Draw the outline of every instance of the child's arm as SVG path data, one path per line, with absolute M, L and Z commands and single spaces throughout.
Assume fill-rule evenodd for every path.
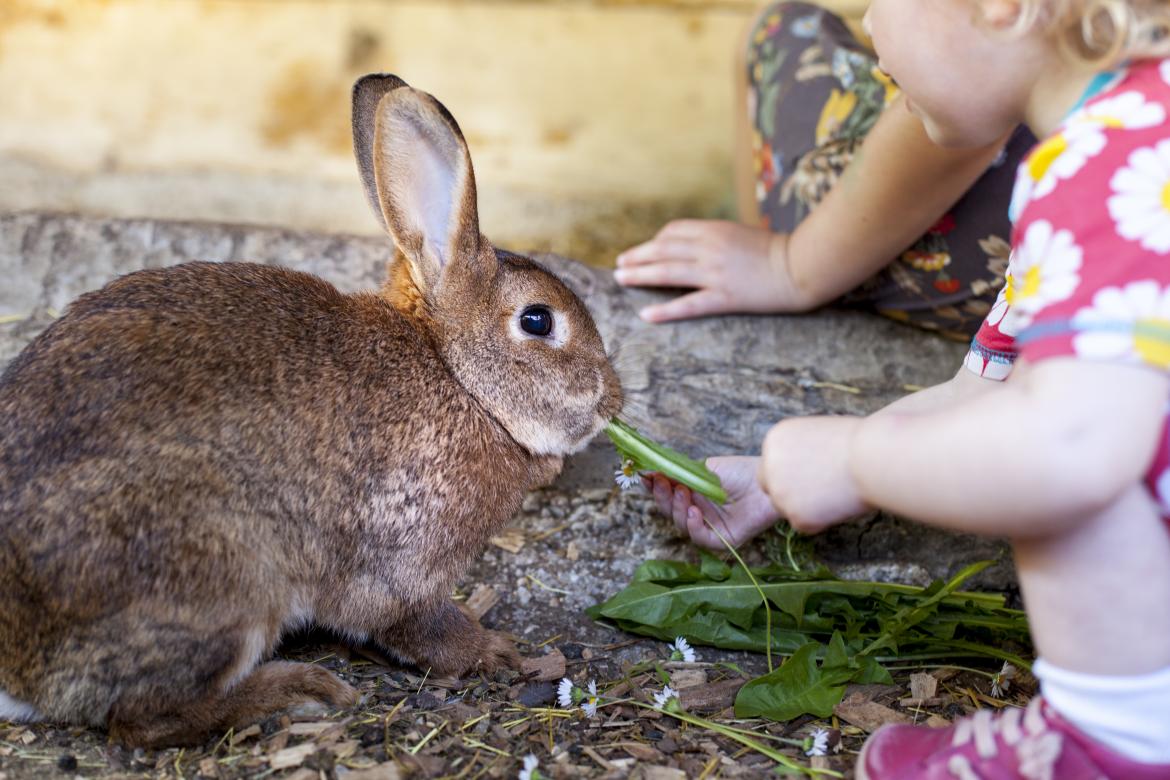
M 655 238 L 619 255 L 616 279 L 625 286 L 696 287 L 695 291 L 665 303 L 647 307 L 642 316 L 657 322 L 731 311 L 750 312 L 791 312 L 807 310 L 838 297 L 871 276 L 921 235 L 981 176 L 1003 145 L 1002 141 L 982 149 L 944 149 L 930 142 L 920 121 L 907 111 L 900 98 L 884 110 L 840 180 L 792 234 L 772 234 L 765 229 L 721 221 L 680 220 L 666 225 Z
M 1170 378 L 1149 368 L 1065 358 L 1018 365 L 1001 392 L 976 397 L 949 410 L 923 416 L 887 415 L 871 417 L 860 426 L 851 446 L 850 466 L 864 500 L 903 515 L 961 531 L 1010 536 L 1045 532 L 1051 525 L 1100 511 L 1139 480 L 1148 468 L 1163 428 Z
M 730 497 L 722 508 L 657 474 L 647 477 L 646 483 L 660 511 L 673 520 L 679 531 L 698 545 L 712 549 L 723 549 L 723 543 L 707 524 L 713 525 L 728 541 L 737 546 L 774 524 L 781 517 L 761 488 L 759 457 L 725 457 L 708 458 L 707 465 L 719 475 Z M 958 401 L 1001 388 L 1003 383 L 982 378 L 964 368 L 950 380 L 904 397 L 884 408 L 877 414 L 924 414 L 955 405 Z M 822 443 L 811 451 L 797 455 L 812 473 L 824 476 L 832 472 L 835 464 L 831 462 L 820 463 L 822 455 L 832 455 L 833 450 Z M 841 421 L 848 425 L 854 425 L 859 418 L 811 418 L 811 419 Z
M 776 509 L 802 531 L 815 532 L 849 518 L 859 507 L 874 506 L 933 525 L 965 532 L 1016 537 L 1046 533 L 1101 510 L 1141 479 L 1155 451 L 1170 390 L 1170 379 L 1148 368 L 1072 359 L 1050 359 L 1034 366 L 1019 364 L 1001 390 L 969 396 L 949 406 L 918 414 L 891 410 L 865 418 L 806 418 L 782 421 L 770 431 L 765 442 L 760 478 Z

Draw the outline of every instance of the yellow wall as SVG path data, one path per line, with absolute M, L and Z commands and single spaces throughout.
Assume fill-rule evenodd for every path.
M 485 233 L 519 248 L 547 248 L 592 258 L 644 236 L 669 215 L 726 213 L 730 203 L 731 77 L 734 45 L 757 4 L 752 0 L 68 0 L 0 0 L 0 210 L 47 207 L 106 214 L 259 222 L 333 231 L 369 232 L 375 229 L 357 186 L 349 145 L 348 90 L 356 75 L 375 70 L 392 71 L 443 100 L 463 126 L 477 168 Z M 856 12 L 856 0 L 838 4 Z

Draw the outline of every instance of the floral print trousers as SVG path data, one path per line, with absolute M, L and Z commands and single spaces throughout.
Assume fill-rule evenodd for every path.
M 782 1 L 765 9 L 752 33 L 747 54 L 749 119 L 752 127 L 757 200 L 764 225 L 777 232 L 790 232 L 831 188 L 882 111 L 898 95 L 898 89 L 876 66 L 876 58 L 852 33 L 841 19 L 815 4 Z M 965 341 L 973 337 L 1003 285 L 1009 250 L 1010 226 L 1007 211 L 1017 165 L 1036 141 L 1025 128 L 1019 128 L 982 178 L 920 239 L 892 260 L 883 270 L 841 299 L 842 303 L 872 309 L 885 316 Z

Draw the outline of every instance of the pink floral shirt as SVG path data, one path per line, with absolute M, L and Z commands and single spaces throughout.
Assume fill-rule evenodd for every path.
M 965 360 L 966 367 L 985 378 L 1006 379 L 1017 355 L 1031 362 L 1062 355 L 1143 365 L 1170 372 L 1170 60 L 1139 62 L 1118 73 L 1065 119 L 1056 132 L 1038 144 L 1020 165 L 1012 198 L 1013 248 L 1004 287 L 976 337 Z M 1147 485 L 1166 517 L 1170 518 L 1170 435 L 1164 417 L 1162 442 L 1147 475 Z

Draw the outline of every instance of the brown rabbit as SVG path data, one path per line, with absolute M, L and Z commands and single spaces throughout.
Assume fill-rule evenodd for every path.
M 0 718 L 105 726 L 116 741 L 144 746 L 193 742 L 308 699 L 344 707 L 356 701 L 356 691 L 320 666 L 268 660 L 282 633 L 311 622 L 443 675 L 492 670 L 519 660 L 510 640 L 483 628 L 448 599 L 451 589 L 494 532 L 517 510 L 525 491 L 554 477 L 565 455 L 583 447 L 621 407 L 620 386 L 586 307 L 558 279 L 528 259 L 497 250 L 479 232 L 473 171 L 465 142 L 453 118 L 435 99 L 388 75 L 371 75 L 354 85 L 354 144 L 367 194 L 398 248 L 382 291 L 345 295 L 318 278 L 280 268 L 234 263 L 196 263 L 130 274 L 76 300 L 63 317 L 27 347 L 0 378 Z

